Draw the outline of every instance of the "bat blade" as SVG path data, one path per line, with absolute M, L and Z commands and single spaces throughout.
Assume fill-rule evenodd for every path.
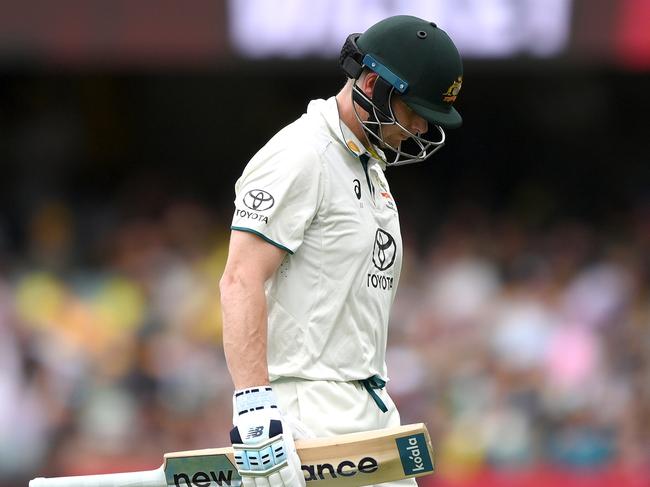
M 424 424 L 420 423 L 392 428 L 321 438 L 298 440 L 296 445 L 307 482 L 319 487 L 354 487 L 381 483 L 408 477 L 416 477 L 432 473 L 434 468 L 430 437 Z M 222 448 L 170 453 L 166 454 L 164 468 L 168 485 L 176 487 L 198 487 L 227 486 L 239 480 L 231 448 Z
M 322 438 L 307 440 L 301 446 L 308 447 L 303 450 L 298 449 L 308 486 L 354 487 L 381 483 L 411 477 L 418 477 L 432 473 L 434 469 L 431 441 L 425 425 L 421 423 L 392 428 L 338 436 L 331 438 Z
M 295 441 L 308 487 L 357 487 L 430 474 L 434 469 L 430 437 L 424 423 L 324 438 L 307 439 Z M 232 448 L 223 448 L 167 453 L 162 467 L 152 471 L 104 475 L 34 479 L 29 483 L 31 487 L 237 487 L 242 483 L 235 466 Z

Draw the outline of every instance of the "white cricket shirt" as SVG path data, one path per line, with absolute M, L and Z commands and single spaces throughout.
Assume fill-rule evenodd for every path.
M 385 354 L 389 316 L 399 279 L 402 260 L 402 246 L 397 208 L 385 177 L 383 162 L 364 153 L 364 146 L 340 120 L 336 99 L 310 101 L 306 114 L 277 133 L 250 161 L 236 184 L 235 212 L 231 229 L 251 232 L 288 252 L 278 271 L 267 283 L 266 292 L 268 307 L 268 364 L 271 381 L 283 377 L 343 381 L 365 379 L 376 374 L 387 381 Z M 367 160 L 366 169 L 361 159 Z

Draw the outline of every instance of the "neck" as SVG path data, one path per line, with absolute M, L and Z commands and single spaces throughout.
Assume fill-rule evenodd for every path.
M 354 112 L 354 108 L 352 98 L 352 84 L 349 80 L 336 96 L 336 100 L 341 121 L 345 124 L 365 147 L 370 150 L 371 146 L 366 134 L 361 125 Z M 363 116 L 363 112 L 359 115 Z

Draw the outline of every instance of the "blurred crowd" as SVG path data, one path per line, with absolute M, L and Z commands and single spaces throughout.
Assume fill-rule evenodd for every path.
M 448 474 L 463 473 L 489 465 L 496 468 L 524 468 L 548 463 L 562 468 L 597 469 L 616 463 L 631 466 L 648 466 L 650 461 L 650 214 L 642 208 L 612 228 L 598 227 L 575 221 L 560 221 L 540 229 L 526 229 L 526 225 L 503 216 L 491 218 L 475 208 L 463 208 L 447 219 L 416 259 L 409 259 L 397 299 L 389 361 L 393 379 L 391 392 L 399 397 L 404 418 L 414 421 L 426 417 L 438 447 L 438 464 Z M 418 255 L 416 249 L 406 250 L 406 255 Z
M 613 464 L 647 468 L 650 459 L 650 211 L 641 207 L 610 226 L 563 220 L 533 228 L 504 214 L 493 215 L 469 204 L 453 210 L 423 238 L 422 229 L 404 227 L 405 261 L 391 324 L 388 360 L 390 376 L 389 391 L 401 409 L 403 423 L 426 421 L 434 442 L 439 475 L 449 477 L 485 468 L 516 469 L 545 464 L 577 469 L 594 469 Z M 99 210 L 86 214 L 64 201 L 48 201 L 30 211 L 19 248 L 0 241 L 0 486 L 42 475 L 86 474 L 157 467 L 164 452 L 227 445 L 230 423 L 232 385 L 223 359 L 218 282 L 227 256 L 228 222 L 208 206 L 192 200 L 176 199 L 155 213 L 124 215 Z M 0 219 L 0 237 L 7 234 Z

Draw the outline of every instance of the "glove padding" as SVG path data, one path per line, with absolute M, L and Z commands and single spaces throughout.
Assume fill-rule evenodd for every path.
M 242 487 L 305 487 L 305 480 L 290 429 L 282 419 L 273 390 L 270 386 L 262 386 L 236 391 L 233 397 L 233 418 L 234 426 L 230 434 L 237 470 L 242 477 Z

